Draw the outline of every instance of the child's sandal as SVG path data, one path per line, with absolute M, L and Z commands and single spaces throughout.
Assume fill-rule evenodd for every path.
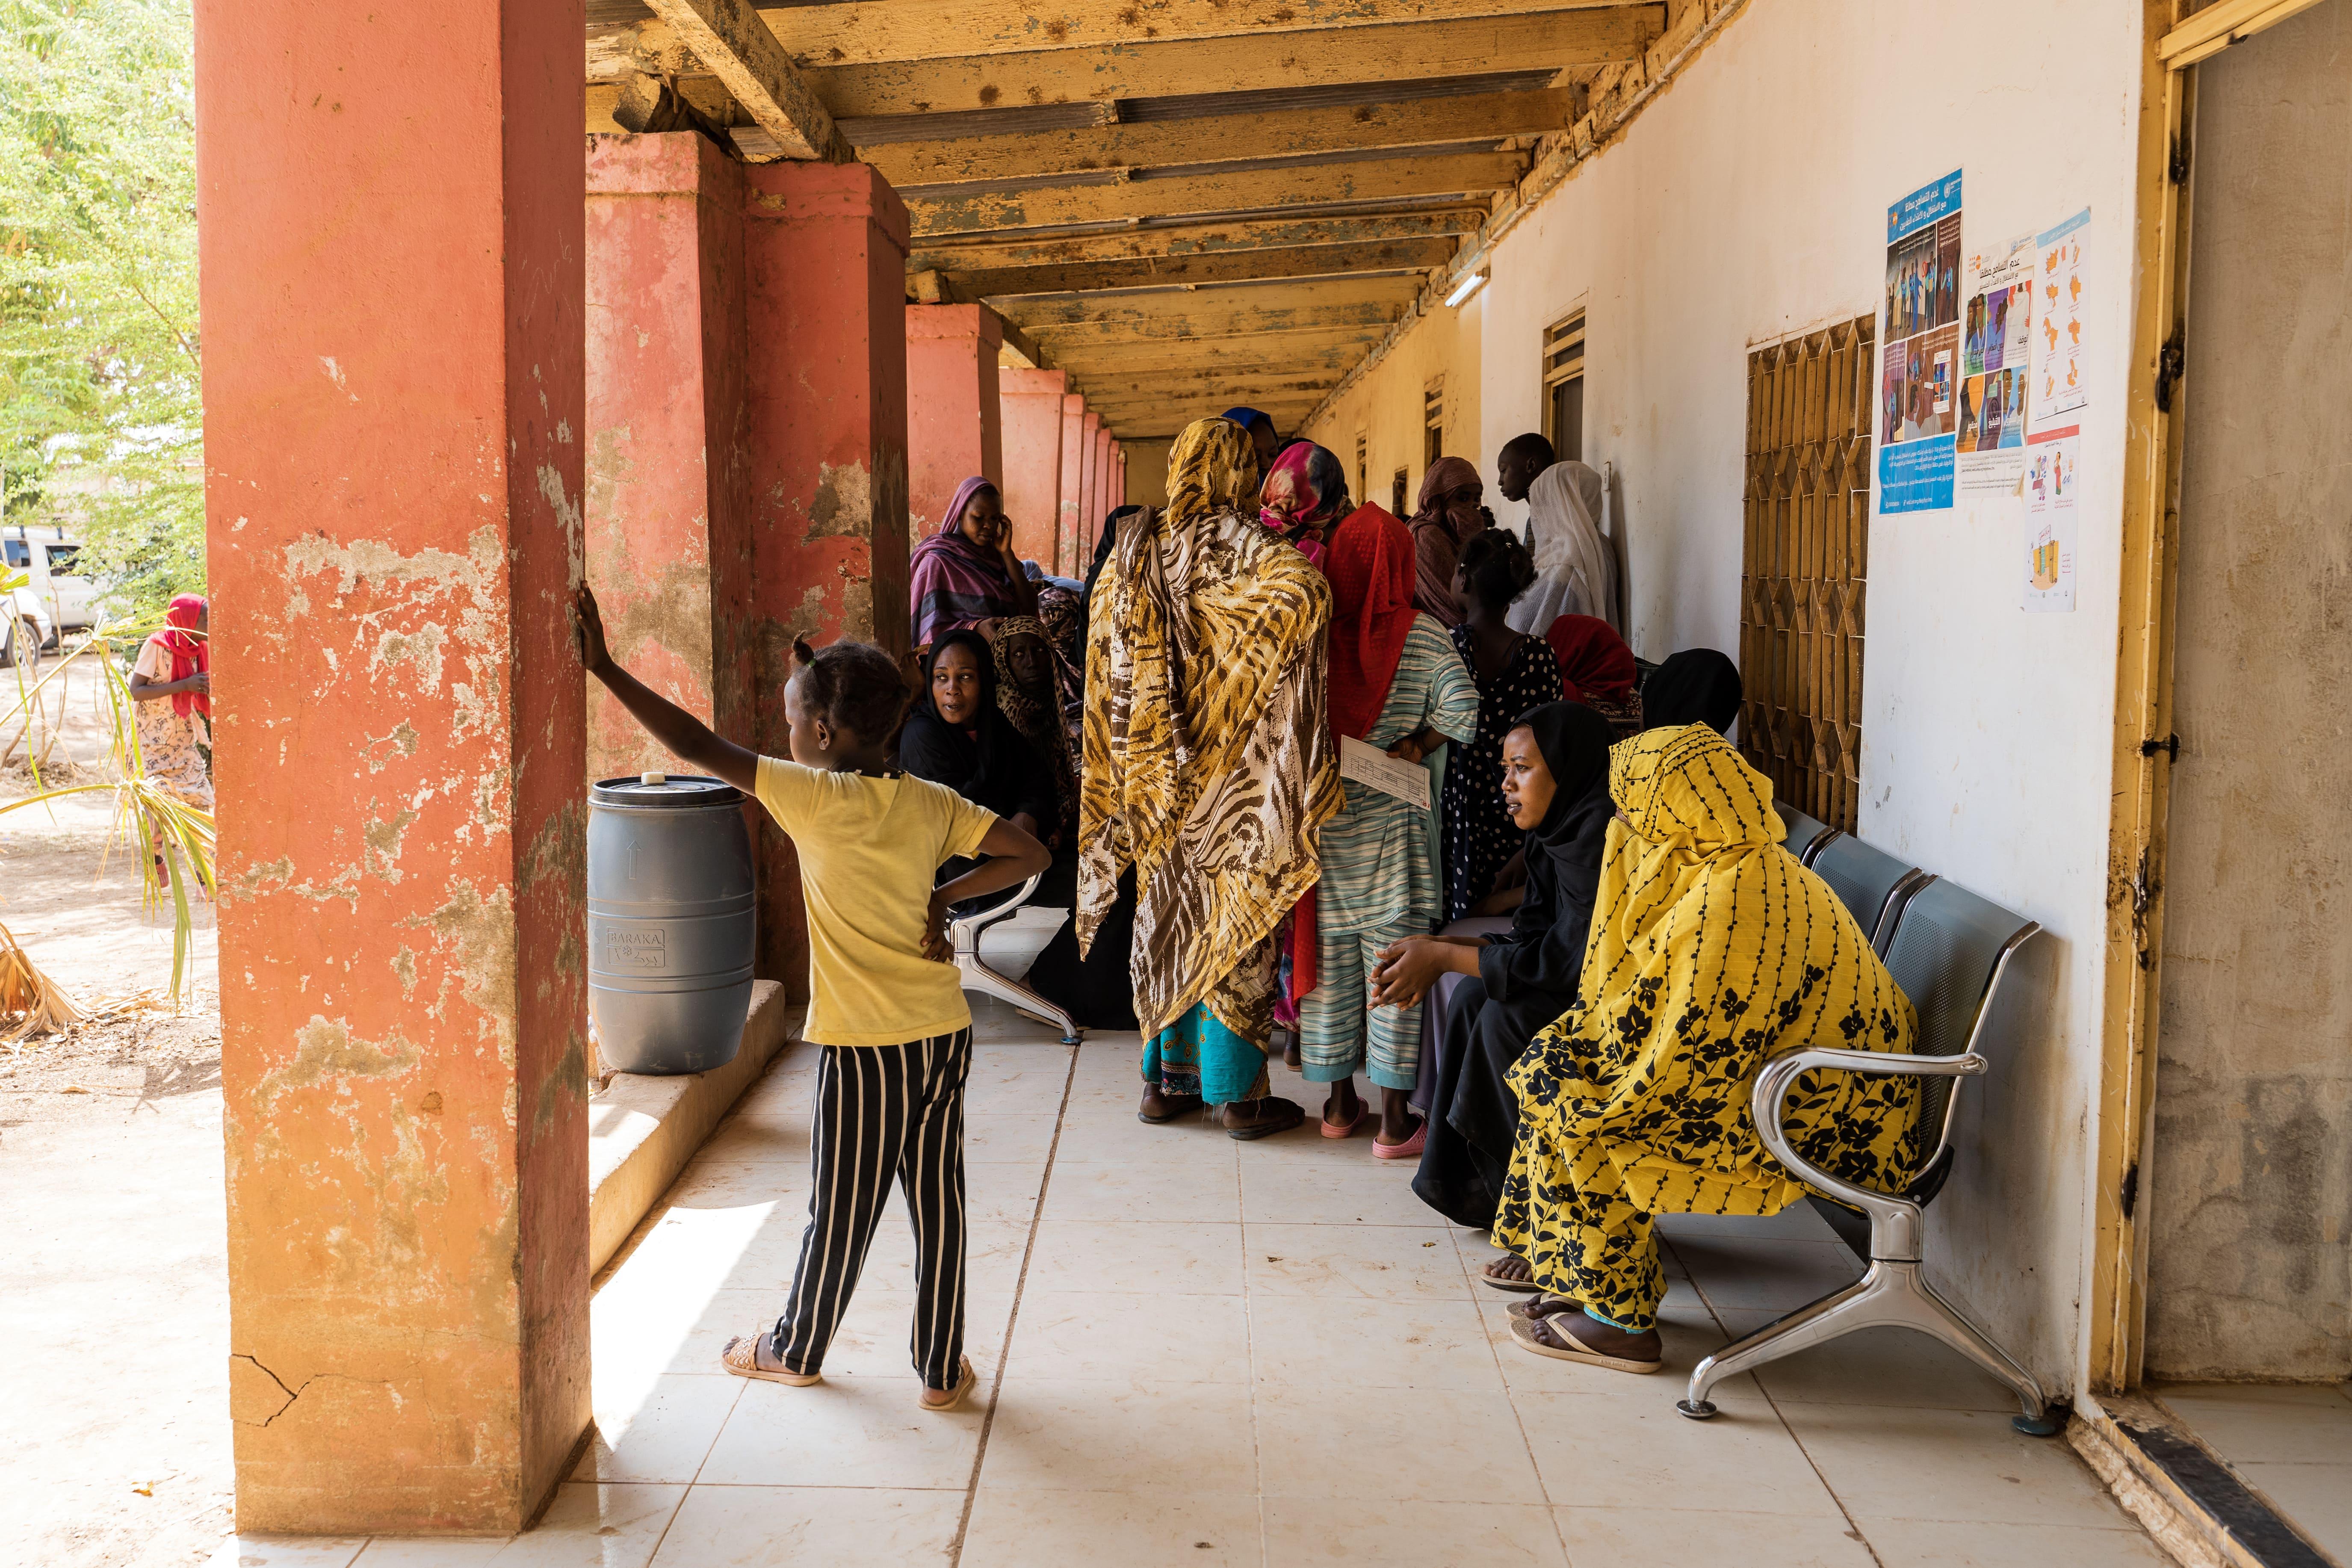
M 768 1337 L 767 1331 L 759 1334 L 731 1338 L 722 1351 L 721 1361 L 726 1371 L 736 1375 L 800 1387 L 812 1385 L 821 1381 L 821 1373 L 796 1373 L 783 1368 L 771 1369 L 758 1365 L 758 1351 L 761 1342 Z
M 957 1382 L 951 1388 L 945 1390 L 924 1389 L 919 1396 L 920 1408 L 929 1413 L 939 1414 L 954 1411 L 965 1402 L 973 1383 L 975 1374 L 970 1358 L 961 1357 Z M 935 1395 L 940 1402 L 934 1403 Z

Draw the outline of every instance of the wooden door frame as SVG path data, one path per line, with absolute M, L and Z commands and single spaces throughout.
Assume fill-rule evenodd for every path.
M 2193 121 L 2196 64 L 2316 4 L 2318 0 L 2219 0 L 2183 18 L 2183 0 L 2144 0 L 2142 88 L 2135 185 L 2135 303 L 2127 392 L 2116 693 L 2112 736 L 2112 788 L 2094 1197 L 2095 1230 L 2085 1363 L 2091 1394 L 2121 1394 L 2138 1384 L 2143 1362 L 2147 1250 L 2139 1197 L 2153 1121 L 2171 750 L 2174 635 L 2184 364 L 2178 345 L 2186 320 L 2190 147 L 2184 132 Z M 2158 408 L 2159 381 L 2168 382 L 2166 407 Z

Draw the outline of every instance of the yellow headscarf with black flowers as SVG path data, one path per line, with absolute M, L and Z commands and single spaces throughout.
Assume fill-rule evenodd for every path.
M 1773 1214 L 1804 1193 L 1757 1140 L 1749 1108 L 1753 1079 L 1763 1061 L 1790 1049 L 1813 1046 L 1909 1053 L 1916 1028 L 1914 1011 L 1836 894 L 1783 849 L 1769 783 L 1707 725 L 1652 730 L 1612 748 L 1610 791 L 1623 818 L 1611 825 L 1575 1007 L 1537 1038 L 1510 1073 L 1524 1121 L 1554 1143 L 1572 1172 L 1610 1162 L 1630 1197 L 1644 1211 Z M 1915 1081 L 1817 1071 L 1799 1079 L 1783 1121 L 1800 1152 L 1835 1176 L 1876 1189 L 1900 1185 L 1918 1163 Z

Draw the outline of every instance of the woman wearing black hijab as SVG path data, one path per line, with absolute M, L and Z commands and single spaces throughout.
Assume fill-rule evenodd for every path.
M 1492 1224 L 1517 1131 L 1517 1104 L 1504 1078 L 1533 1037 L 1573 1005 L 1613 805 L 1607 791 L 1608 752 L 1616 733 L 1611 722 L 1588 706 L 1563 700 L 1531 709 L 1504 738 L 1504 794 L 1517 824 L 1526 830 L 1527 893 L 1507 932 L 1487 937 L 1409 938 L 1389 949 L 1376 975 L 1380 1002 L 1411 1000 L 1447 972 L 1475 976 L 1456 985 L 1438 1033 L 1436 1070 L 1424 1152 L 1413 1185 L 1417 1196 L 1457 1224 L 1485 1230 Z
M 923 659 L 924 687 L 906 722 L 899 742 L 899 764 L 908 775 L 942 784 L 1042 840 L 1052 837 L 1060 819 L 1052 771 L 1002 711 L 998 699 L 996 661 L 990 643 L 979 632 L 966 627 L 941 635 Z M 970 863 L 950 861 L 941 873 L 941 880 L 956 875 Z
M 1641 691 L 1643 730 L 1705 722 L 1719 733 L 1726 733 L 1738 715 L 1744 693 L 1737 665 L 1725 654 L 1710 648 L 1693 648 L 1673 654 L 1650 674 Z

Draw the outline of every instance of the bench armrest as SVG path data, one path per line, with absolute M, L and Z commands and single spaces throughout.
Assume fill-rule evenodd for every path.
M 1802 1048 L 1769 1060 L 1759 1073 L 1752 1094 L 1751 1113 L 1760 1141 L 1783 1167 L 1806 1184 L 1869 1215 L 1872 1224 L 1874 1258 L 1916 1260 L 1920 1254 L 1922 1215 L 1918 1204 L 1846 1183 L 1802 1160 L 1788 1139 L 1781 1123 L 1780 1110 L 1799 1076 L 1821 1068 L 1892 1076 L 1955 1078 L 1983 1075 L 1990 1062 L 1972 1052 L 1947 1058 L 1831 1048 Z

